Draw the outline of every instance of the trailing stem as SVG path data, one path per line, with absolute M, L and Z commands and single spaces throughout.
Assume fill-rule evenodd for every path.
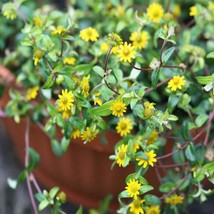
M 27 118 L 25 134 L 25 168 L 27 168 L 29 164 L 29 153 L 28 155 L 29 149 L 29 139 L 30 123 L 29 118 Z M 26 172 L 26 178 L 27 186 L 30 198 L 33 208 L 35 214 L 38 214 L 37 206 L 35 200 L 33 193 L 33 192 L 30 182 L 30 176 L 28 172 Z

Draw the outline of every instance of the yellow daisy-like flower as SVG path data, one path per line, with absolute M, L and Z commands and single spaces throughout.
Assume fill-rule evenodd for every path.
M 33 21 L 35 26 L 42 26 L 42 22 L 40 18 L 38 17 L 34 17 Z
M 63 63 L 65 65 L 74 65 L 76 61 L 76 58 L 72 57 L 66 57 L 68 58 L 64 58 Z
M 175 4 L 173 11 L 173 15 L 176 20 L 180 15 L 181 13 L 181 8 L 179 4 Z
M 168 204 L 173 205 L 182 204 L 184 199 L 183 197 L 176 194 L 170 197 L 166 197 L 165 202 Z
M 80 31 L 80 35 L 81 39 L 83 39 L 85 41 L 89 41 L 89 40 L 94 42 L 95 40 L 96 42 L 99 36 L 98 32 L 96 31 L 97 30 L 91 27 L 89 27 Z
M 140 191 L 141 185 L 138 180 L 132 179 L 130 179 L 125 188 L 129 196 L 135 198 L 140 194 L 139 189 Z
M 110 109 L 112 113 L 112 115 L 119 117 L 124 115 L 123 114 L 127 111 L 126 110 L 127 108 L 125 104 L 122 100 L 118 99 L 119 100 L 115 100 L 111 106 Z
M 145 200 L 141 199 L 137 197 L 135 198 L 134 198 L 131 204 L 129 204 L 130 209 L 130 213 L 133 214 L 144 214 L 144 211 L 142 207 L 143 203 Z
M 148 160 L 146 160 L 142 158 L 136 158 L 136 161 L 140 161 L 138 163 L 139 166 L 143 165 L 143 168 L 145 168 L 149 165 L 153 167 L 154 166 L 154 162 L 157 162 L 156 155 L 154 152 L 154 150 L 150 150 L 152 151 L 146 152 L 145 153 L 148 158 Z
M 63 111 L 61 107 L 57 109 L 59 110 L 58 111 L 62 113 L 62 118 L 68 120 L 71 115 L 71 113 L 70 109 L 64 110 Z
M 152 109 L 156 109 L 154 107 L 155 103 L 147 101 L 145 102 L 143 103 L 145 104 L 143 104 L 145 108 Z
M 153 131 L 148 137 L 146 140 L 147 144 L 151 144 L 155 142 L 157 140 L 158 136 L 158 132 L 157 131 Z
M 76 139 L 80 137 L 81 133 L 79 129 L 75 128 L 73 128 L 73 130 L 71 134 L 71 138 L 74 139 Z
M 155 103 L 147 101 L 142 105 L 144 105 L 144 109 L 143 113 L 144 115 L 147 119 L 153 116 L 154 112 L 155 112 L 155 108 L 154 107 Z
M 72 105 L 73 107 L 74 100 L 74 96 L 72 92 L 70 90 L 69 93 L 67 89 L 64 90 L 62 90 L 62 94 L 58 95 L 59 98 L 58 103 L 59 106 L 62 111 L 70 110 L 71 108 Z
M 181 90 L 183 86 L 184 86 L 186 81 L 184 80 L 184 76 L 175 76 L 168 82 L 168 86 L 167 87 L 172 91 L 177 91 L 178 89 Z
M 123 43 L 125 44 L 120 45 L 118 49 L 118 53 L 117 56 L 118 56 L 120 61 L 124 62 L 128 62 L 130 63 L 132 59 L 136 58 L 135 57 L 136 52 L 135 52 L 134 48 L 135 50 L 134 46 L 130 45 L 132 44 L 127 44 L 127 42 Z
M 64 26 L 58 26 L 54 31 L 53 30 L 51 34 L 54 35 L 63 35 L 66 31 L 66 30 Z
M 121 117 L 116 127 L 117 133 L 119 133 L 121 137 L 125 136 L 131 132 L 132 128 L 132 123 L 130 119 L 128 118 L 123 117 L 122 119 Z
M 147 15 L 151 21 L 156 22 L 154 23 L 159 23 L 164 14 L 164 12 L 163 8 L 160 4 L 156 3 L 152 3 L 152 5 L 151 3 L 147 9 Z
M 94 105 L 97 105 L 97 103 L 100 107 L 102 104 L 102 99 L 101 101 L 100 96 L 101 94 L 99 92 L 95 94 L 92 96 L 93 102 L 94 100 Z
M 146 47 L 148 43 L 149 36 L 148 32 L 144 31 L 142 32 L 133 32 L 130 37 L 130 39 L 133 43 L 133 46 L 138 49 L 141 49 Z
M 36 87 L 29 88 L 27 91 L 26 99 L 29 101 L 30 100 L 35 99 L 38 93 L 39 87 L 40 86 L 34 86 Z
M 107 42 L 103 42 L 100 47 L 101 51 L 103 52 L 107 52 L 109 48 L 109 44 Z
M 137 152 L 137 151 L 140 147 L 140 141 L 142 140 L 142 136 L 139 136 L 136 140 L 135 142 L 134 140 L 133 147 L 133 152 Z
M 193 17 L 197 16 L 197 10 L 196 6 L 191 6 L 190 9 L 189 15 L 191 16 L 195 16 Z
M 87 127 L 86 130 L 81 133 L 81 139 L 88 142 L 92 141 L 96 136 L 98 132 L 98 130 L 94 130 L 90 127 Z
M 147 207 L 146 212 L 145 214 L 160 214 L 160 206 L 156 205 L 158 206 L 151 206 Z
M 86 99 L 88 97 L 90 88 L 89 81 L 89 76 L 87 77 L 83 77 L 82 82 L 81 81 L 80 85 L 82 92 L 83 95 Z
M 123 144 L 122 145 L 118 147 L 117 152 L 116 160 L 117 164 L 121 167 L 121 166 L 124 167 L 125 160 L 127 149 L 128 146 Z

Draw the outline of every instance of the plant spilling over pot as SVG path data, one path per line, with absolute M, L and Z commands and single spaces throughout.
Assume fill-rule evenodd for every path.
M 144 213 L 182 213 L 194 199 L 204 202 L 213 191 L 204 187 L 204 180 L 210 187 L 214 180 L 214 154 L 213 143 L 214 127 L 212 122 L 214 117 L 214 77 L 213 73 L 214 43 L 214 3 L 210 1 L 178 1 L 174 0 L 164 1 L 149 1 L 145 3 L 133 0 L 125 1 L 94 2 L 90 1 L 68 1 L 66 11 L 60 11 L 52 4 L 43 4 L 38 7 L 34 1 L 18 0 L 2 4 L 1 30 L 0 34 L 4 41 L 0 43 L 1 53 L 1 64 L 14 72 L 15 81 L 5 81 L 5 75 L 1 75 L 2 94 L 9 89 L 10 99 L 5 108 L 1 110 L 1 114 L 14 119 L 18 123 L 27 117 L 26 140 L 25 169 L 17 181 L 9 180 L 12 186 L 26 179 L 35 213 L 49 207 L 55 213 L 63 213 L 61 206 L 66 200 L 66 195 L 55 186 L 49 191 L 38 188 L 33 172 L 39 161 L 39 154 L 29 146 L 29 120 L 44 130 L 49 137 L 53 151 L 59 156 L 64 154 L 77 138 L 81 140 L 80 144 L 93 144 L 95 138 L 99 137 L 101 144 L 107 144 L 106 133 L 113 131 L 119 140 L 115 144 L 110 157 L 113 168 L 124 168 L 134 165 L 133 172 L 123 180 L 124 188 L 118 196 L 119 207 L 117 212 L 122 214 L 131 213 L 137 214 Z M 38 207 L 32 193 L 33 183 L 37 188 Z M 158 184 L 151 183 L 151 177 L 157 177 Z M 153 176 L 146 176 L 153 169 Z M 80 207 L 78 213 L 82 212 Z

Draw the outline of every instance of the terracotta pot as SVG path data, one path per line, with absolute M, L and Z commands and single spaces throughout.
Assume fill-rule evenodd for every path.
M 114 210 L 118 207 L 117 196 L 124 189 L 126 176 L 134 170 L 130 167 L 125 169 L 116 166 L 113 170 L 110 169 L 112 162 L 109 158 L 109 155 L 113 154 L 113 147 L 118 137 L 115 138 L 115 133 L 108 133 L 106 136 L 109 143 L 108 145 L 101 145 L 99 138 L 96 138 L 94 141 L 84 145 L 81 140 L 76 140 L 72 142 L 67 152 L 61 157 L 57 157 L 52 151 L 49 138 L 36 125 L 31 123 L 30 128 L 30 146 L 36 150 L 40 155 L 40 162 L 34 173 L 38 180 L 47 187 L 51 188 L 54 186 L 59 186 L 67 195 L 69 200 L 74 203 L 81 204 L 89 208 L 97 208 L 99 205 L 99 201 L 105 198 L 108 194 L 112 194 L 114 198 L 111 204 L 111 208 Z M 22 120 L 20 124 L 16 124 L 10 119 L 4 119 L 4 125 L 14 145 L 16 153 L 24 165 L 25 154 L 24 136 L 26 125 L 26 121 Z

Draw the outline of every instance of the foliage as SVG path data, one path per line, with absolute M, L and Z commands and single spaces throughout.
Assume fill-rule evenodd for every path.
M 150 2 L 143 4 L 139 1 L 129 0 L 121 4 L 117 1 L 69 1 L 66 11 L 60 11 L 50 4 L 43 4 L 38 8 L 34 1 L 17 0 L 2 5 L 2 14 L 5 16 L 0 18 L 6 31 L 0 31 L 1 38 L 6 42 L 0 42 L 1 54 L 0 63 L 14 72 L 16 79 L 10 86 L 10 99 L 5 110 L 8 117 L 13 117 L 18 124 L 23 117 L 27 117 L 37 124 L 44 124 L 44 130 L 51 139 L 51 144 L 56 155 L 61 156 L 67 149 L 74 138 L 81 138 L 84 143 L 93 143 L 93 139 L 101 133 L 111 131 L 121 136 L 121 140 L 115 145 L 114 152 L 110 157 L 114 164 L 124 168 L 134 163 L 136 171 L 128 176 L 125 182 L 127 186 L 118 196 L 120 207 L 117 213 L 140 213 L 147 212 L 151 206 L 158 206 L 163 213 L 181 213 L 195 198 L 203 202 L 212 191 L 203 189 L 203 182 L 206 178 L 213 183 L 214 152 L 213 148 L 214 88 L 213 62 L 214 54 L 214 2 L 201 0 L 180 2 L 175 0 Z M 63 200 L 54 200 L 59 189 L 55 187 L 50 192 L 44 191 L 35 195 L 39 202 L 39 212 L 49 205 L 55 213 L 59 212 Z M 150 193 L 154 187 L 144 177 L 153 166 L 160 180 L 159 190 L 163 195 L 159 197 Z M 39 158 L 35 151 L 29 149 L 30 161 L 24 172 L 24 180 L 38 164 Z M 159 169 L 164 169 L 165 173 L 160 179 Z M 171 143 L 170 152 L 166 153 L 165 148 Z M 173 157 L 169 164 L 164 164 L 164 160 L 169 159 Z M 10 38 L 15 34 L 15 40 L 10 43 Z M 56 130 L 61 130 L 62 136 L 58 136 Z M 12 186 L 16 186 L 13 180 L 8 180 Z M 83 212 L 81 207 L 77 213 Z

